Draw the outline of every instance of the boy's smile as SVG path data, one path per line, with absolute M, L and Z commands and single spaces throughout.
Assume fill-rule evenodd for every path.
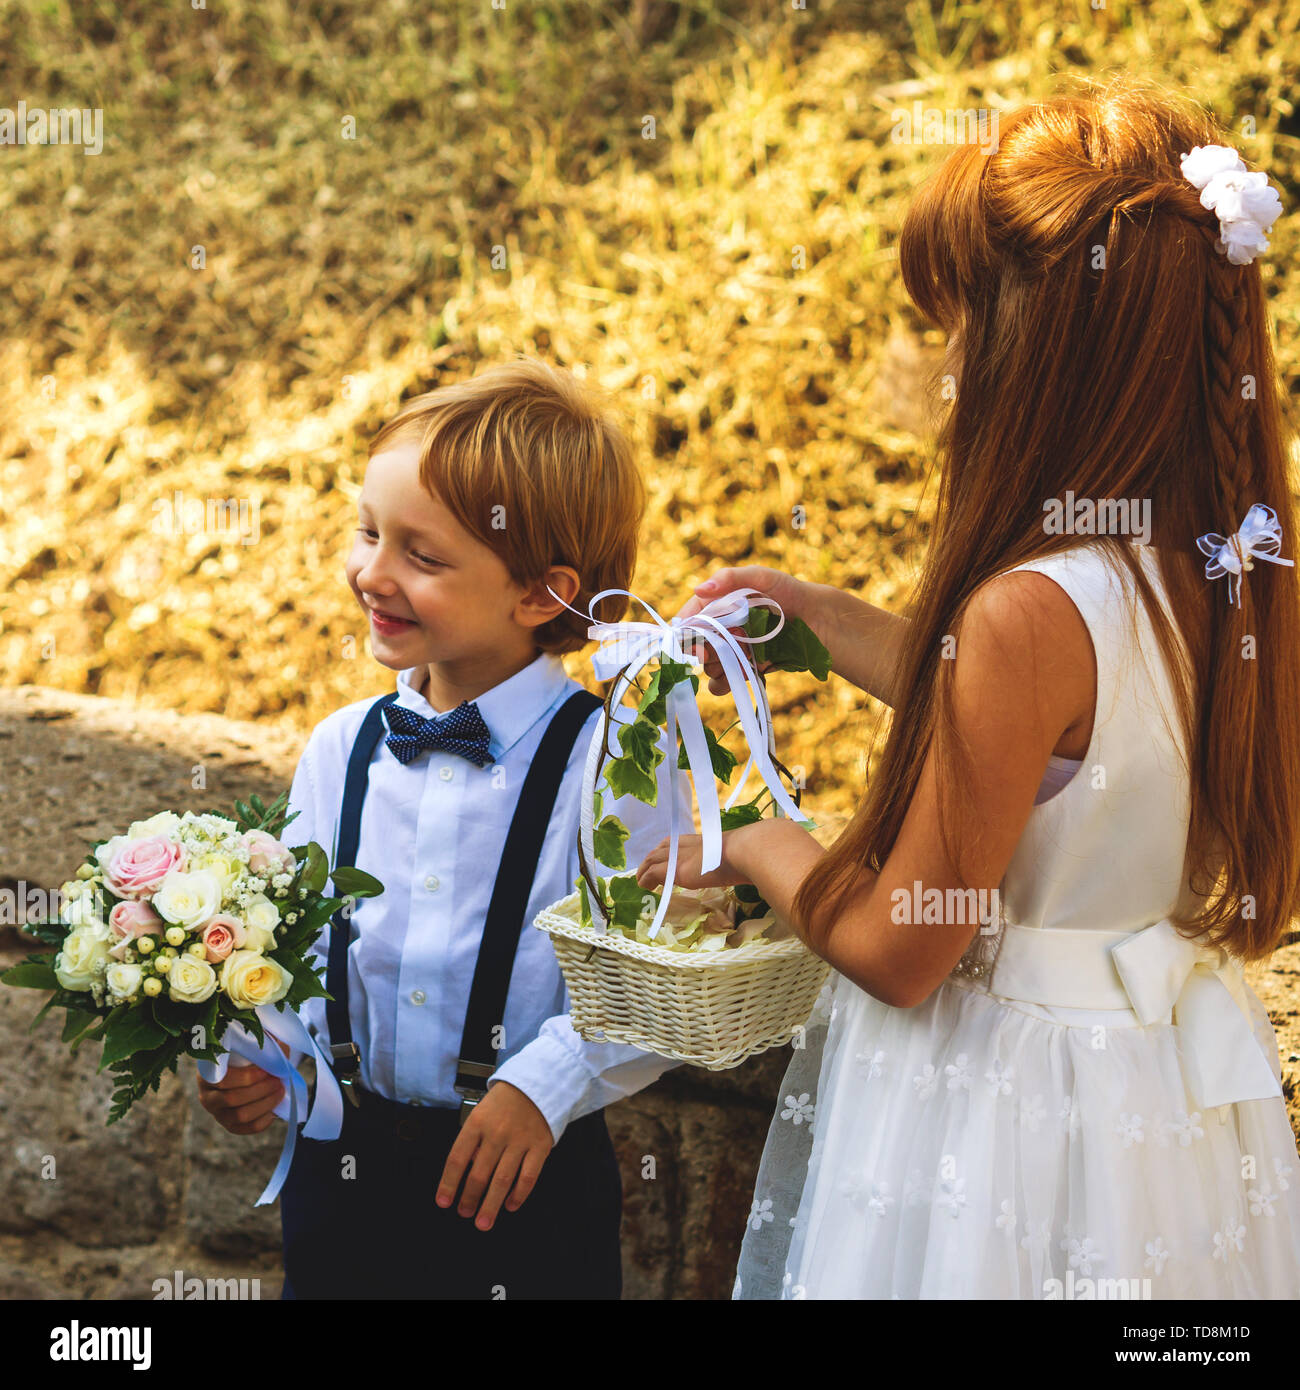
M 562 609 L 545 590 L 547 582 L 570 602 L 579 587 L 576 570 L 554 566 L 542 582 L 528 589 L 512 581 L 503 559 L 464 528 L 442 501 L 425 490 L 420 481 L 418 443 L 399 441 L 370 459 L 358 505 L 358 525 L 346 568 L 348 583 L 369 619 L 372 650 L 377 661 L 395 671 L 427 664 L 427 689 L 417 676 L 416 685 L 435 709 L 448 710 L 487 691 L 537 658 L 533 629 Z

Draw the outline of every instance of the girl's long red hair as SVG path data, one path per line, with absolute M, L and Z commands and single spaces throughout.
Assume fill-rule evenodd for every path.
M 1128 567 L 1152 619 L 1174 683 L 1190 763 L 1192 887 L 1208 899 L 1203 911 L 1177 924 L 1250 959 L 1270 953 L 1300 908 L 1300 586 L 1297 569 L 1261 562 L 1241 581 L 1240 608 L 1226 602 L 1225 579 L 1209 584 L 1196 536 L 1235 531 L 1251 504 L 1263 501 L 1278 514 L 1286 557 L 1300 540 L 1288 474 L 1281 398 L 1259 261 L 1237 267 L 1215 248 L 1219 221 L 1180 170 L 1180 156 L 1198 145 L 1233 143 L 1194 103 L 1125 77 L 1096 83 L 1003 117 L 996 151 L 966 144 L 955 149 L 910 205 L 898 246 L 903 280 L 920 313 L 950 333 L 961 364 L 955 397 L 937 438 L 940 479 L 934 534 L 909 612 L 913 620 L 887 743 L 870 791 L 845 831 L 799 888 L 793 914 L 821 941 L 865 868 L 879 873 L 895 841 L 935 734 L 945 846 L 964 759 L 952 715 L 951 662 L 939 659 L 944 635 L 957 632 L 970 597 L 984 582 L 1012 566 L 1079 543 L 1079 535 L 1046 533 L 1043 504 L 1051 498 L 1150 499 L 1151 532 L 1179 632 L 1173 632 L 1126 537 L 1098 539 L 1112 563 Z

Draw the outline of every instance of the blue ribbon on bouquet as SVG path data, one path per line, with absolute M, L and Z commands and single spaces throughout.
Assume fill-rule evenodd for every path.
M 726 803 L 726 810 L 736 801 L 753 766 L 772 795 L 780 812 L 803 824 L 809 823 L 784 788 L 769 755 L 770 717 L 764 698 L 751 699 L 749 691 L 758 689 L 757 674 L 743 647 L 768 641 L 785 625 L 781 606 L 754 588 L 740 588 L 713 600 L 688 618 L 677 614 L 669 622 L 640 597 L 621 587 L 603 590 L 592 597 L 586 615 L 565 602 L 548 586 L 549 593 L 571 611 L 591 621 L 587 635 L 601 643 L 591 656 L 595 675 L 600 682 L 618 678 L 609 702 L 614 708 L 642 669 L 655 658 L 695 666 L 703 663 L 682 648 L 683 638 L 707 638 L 719 659 L 749 750 L 740 778 Z M 721 811 L 706 737 L 692 686 L 684 681 L 672 687 L 666 695 L 668 756 L 676 763 L 677 730 L 680 725 L 701 822 L 702 873 L 718 868 L 722 857 Z M 659 906 L 647 935 L 657 938 L 674 887 L 680 834 L 676 796 L 669 796 L 669 861 Z M 650 612 L 653 622 L 601 622 L 592 611 L 603 597 L 624 594 Z M 744 625 L 752 606 L 770 607 L 779 616 L 777 626 L 761 637 L 735 636 L 727 629 Z M 592 902 L 593 919 L 603 933 L 607 924 L 600 904 Z M 592 744 L 593 756 L 598 749 L 604 725 L 601 721 Z M 622 757 L 621 747 L 608 748 L 609 756 Z
M 225 1052 L 214 1062 L 197 1060 L 199 1076 L 212 1084 L 224 1079 L 232 1056 L 257 1065 L 285 1083 L 286 1095 L 272 1113 L 287 1121 L 286 1133 L 278 1163 L 271 1178 L 255 1205 L 270 1204 L 278 1195 L 291 1167 L 301 1114 L 307 1110 L 307 1083 L 275 1041 L 277 1036 L 302 1053 L 316 1056 L 316 1096 L 302 1130 L 305 1137 L 327 1141 L 339 1138 L 342 1129 L 343 1109 L 341 1092 L 328 1059 L 295 1011 L 264 1005 L 254 1011 L 267 1040 L 262 1044 L 241 1024 L 232 1020 L 221 1039 Z

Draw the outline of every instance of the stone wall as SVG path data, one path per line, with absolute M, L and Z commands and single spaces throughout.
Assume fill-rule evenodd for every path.
M 96 1075 L 97 1048 L 70 1056 L 52 1016 L 29 1032 L 39 994 L 0 987 L 0 1046 L 7 1073 L 0 1095 L 0 1142 L 8 1164 L 0 1213 L 0 1297 L 152 1298 L 153 1280 L 174 1276 L 259 1279 L 262 1297 L 278 1297 L 281 1282 L 278 1205 L 252 1206 L 275 1165 L 283 1130 L 278 1124 L 258 1136 L 230 1136 L 199 1107 L 193 1065 L 186 1063 L 119 1123 L 106 1128 L 111 1079 Z M 129 820 L 161 808 L 207 810 L 257 792 L 269 799 L 290 783 L 300 739 L 257 725 L 143 709 L 121 702 L 24 687 L 0 693 L 0 888 L 23 884 L 52 889 L 71 876 L 90 841 L 120 831 Z M 606 1112 L 624 1175 L 624 1296 L 635 1299 L 729 1298 L 759 1156 L 789 1052 L 782 1048 L 722 1074 L 684 1066 Z M 1287 1098 L 1296 1122 L 1300 1030 L 1296 994 L 1300 952 L 1294 938 L 1250 975 L 1278 1030 Z M 31 948 L 12 928 L 0 928 L 0 964 L 7 966 Z M 207 788 L 196 793 L 190 783 L 202 766 Z M 653 1179 L 642 1177 L 646 1155 L 655 1158 Z
M 231 1136 L 198 1105 L 194 1066 L 187 1062 L 116 1125 L 106 1126 L 112 1078 L 96 1074 L 98 1047 L 92 1044 L 73 1057 L 62 1043 L 53 1013 L 29 1032 L 40 994 L 0 987 L 0 1048 L 7 1076 L 0 1093 L 0 1142 L 8 1162 L 0 1215 L 0 1297 L 152 1298 L 156 1278 L 259 1278 L 261 1297 L 279 1297 L 281 1278 L 278 1205 L 252 1206 L 275 1165 L 284 1127 L 278 1123 L 258 1136 Z M 187 716 L 34 687 L 0 691 L 0 887 L 55 888 L 73 874 L 90 841 L 118 832 L 132 819 L 165 807 L 181 811 L 223 808 L 255 791 L 269 799 L 289 784 L 301 741 L 292 735 L 207 715 Z M 729 1298 L 758 1159 L 788 1053 L 783 1048 L 723 1074 L 678 1067 L 652 1087 L 605 1112 L 624 1173 L 624 1296 L 636 1299 Z M 26 938 L 0 927 L 0 965 L 7 966 L 32 949 Z M 654 1178 L 643 1178 L 645 1156 L 654 1157 Z M 207 787 L 191 788 L 201 766 Z

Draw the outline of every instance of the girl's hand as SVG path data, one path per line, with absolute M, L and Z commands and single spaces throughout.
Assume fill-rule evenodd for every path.
M 674 885 L 690 889 L 733 886 L 753 882 L 740 860 L 741 848 L 753 826 L 741 826 L 722 833 L 722 858 L 718 867 L 707 874 L 701 872 L 702 856 L 702 837 L 697 834 L 679 836 L 676 870 L 674 877 Z M 666 881 L 670 842 L 666 837 L 642 862 L 635 874 L 642 888 L 661 887 Z
M 679 616 L 690 617 L 697 613 L 709 602 L 737 589 L 752 588 L 779 604 L 785 618 L 800 617 L 807 621 L 805 609 L 809 608 L 815 586 L 776 569 L 757 565 L 721 568 L 695 588 L 695 595 L 681 608 Z M 705 654 L 702 660 L 704 670 L 709 679 L 709 692 L 716 695 L 725 694 L 728 688 L 719 660 L 707 639 L 700 638 Z M 771 666 L 771 662 L 764 662 L 759 665 L 760 674 Z M 743 636 L 742 629 L 728 629 Z

